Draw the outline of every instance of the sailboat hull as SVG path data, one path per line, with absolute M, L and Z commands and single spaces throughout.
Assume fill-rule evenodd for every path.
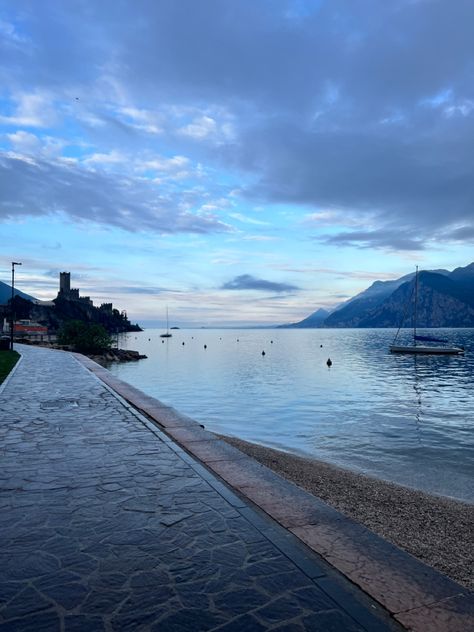
M 465 353 L 463 348 L 457 347 L 446 347 L 424 346 L 399 346 L 393 345 L 390 348 L 390 353 L 422 354 L 452 355 L 457 355 Z

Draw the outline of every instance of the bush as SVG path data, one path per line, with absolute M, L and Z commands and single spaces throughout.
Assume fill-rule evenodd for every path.
M 58 341 L 60 344 L 71 345 L 76 351 L 87 353 L 97 353 L 110 349 L 112 341 L 108 333 L 102 325 L 88 323 L 76 320 L 65 322 L 58 334 Z

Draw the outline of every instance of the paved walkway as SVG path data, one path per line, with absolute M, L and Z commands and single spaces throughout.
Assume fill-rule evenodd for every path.
M 237 497 L 203 467 L 112 392 L 70 354 L 19 345 L 23 358 L 0 395 L 0 631 L 42 632 L 65 631 L 94 632 L 104 630 L 198 631 L 213 630 L 251 632 L 259 630 L 345 632 L 371 632 L 401 629 L 378 606 L 287 532 Z

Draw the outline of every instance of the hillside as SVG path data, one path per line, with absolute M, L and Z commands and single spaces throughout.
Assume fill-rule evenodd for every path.
M 133 325 L 128 319 L 125 312 L 121 312 L 113 307 L 111 303 L 103 304 L 99 307 L 94 306 L 90 299 L 76 298 L 69 298 L 60 293 L 51 303 L 38 303 L 30 296 L 21 292 L 15 293 L 14 308 L 16 320 L 25 319 L 34 321 L 47 327 L 50 333 L 56 333 L 66 321 L 77 320 L 88 323 L 96 323 L 101 325 L 110 333 L 116 333 L 142 330 L 138 324 Z M 10 307 L 7 303 L 11 296 L 11 286 L 2 283 L 7 289 L 8 295 L 6 303 L 0 306 L 0 318 L 10 318 Z
M 0 305 L 5 305 L 11 298 L 11 286 L 1 281 L 0 282 Z M 25 293 L 15 289 L 14 292 L 15 296 L 19 296 L 27 300 L 33 301 L 37 300 L 35 298 Z
M 286 325 L 281 325 L 280 328 L 316 328 L 321 326 L 325 321 L 330 313 L 326 309 L 320 308 L 315 312 L 311 314 L 306 318 L 300 322 Z
M 368 288 L 339 306 L 324 319 L 313 325 L 308 323 L 313 315 L 299 322 L 285 327 L 332 327 L 336 328 L 371 327 L 399 327 L 406 312 L 411 315 L 414 309 L 408 304 L 413 293 L 414 273 L 393 281 L 377 281 Z M 419 275 L 418 304 L 418 327 L 474 327 L 474 262 L 465 267 L 458 268 L 451 272 L 446 270 L 422 271 Z M 402 326 L 411 326 L 411 322 L 405 321 Z

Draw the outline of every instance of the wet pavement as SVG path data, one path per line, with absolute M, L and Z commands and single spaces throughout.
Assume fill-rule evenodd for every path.
M 23 358 L 0 392 L 0 631 L 81 631 L 92 632 L 105 630 L 196 631 L 214 630 L 248 632 L 263 630 L 341 632 L 372 632 L 401 629 L 383 609 L 280 526 L 236 494 L 94 376 L 70 354 L 17 345 Z

